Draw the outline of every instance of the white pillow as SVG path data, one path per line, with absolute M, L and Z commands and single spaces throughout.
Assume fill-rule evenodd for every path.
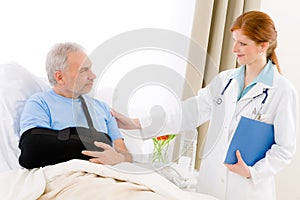
M 20 151 L 18 147 L 19 137 L 19 119 L 25 103 L 28 98 L 33 94 L 37 92 L 46 90 L 50 88 L 50 86 L 43 79 L 36 76 L 31 73 L 26 69 L 17 64 L 4 64 L 0 66 L 0 111 L 1 115 L 0 130 L 0 172 L 11 169 L 16 169 L 20 167 L 18 161 Z

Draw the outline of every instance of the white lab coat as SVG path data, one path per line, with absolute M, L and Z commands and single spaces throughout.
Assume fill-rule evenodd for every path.
M 244 96 L 237 102 L 239 88 L 237 80 L 233 79 L 224 93 L 221 105 L 216 103 L 226 85 L 235 69 L 222 72 L 216 77 L 212 81 L 206 88 L 200 90 L 197 96 L 191 98 L 183 102 L 181 110 L 171 109 L 172 107 L 167 111 L 166 126 L 163 132 L 175 131 L 174 128 L 181 131 L 191 130 L 205 122 L 210 120 L 210 124 L 205 144 L 203 156 L 201 154 L 201 164 L 197 191 L 201 193 L 212 195 L 222 200 L 272 200 L 276 199 L 274 175 L 284 167 L 289 164 L 295 152 L 296 140 L 297 118 L 297 92 L 287 79 L 280 75 L 274 66 L 274 73 L 273 86 L 271 87 L 262 83 L 258 83 Z M 253 97 L 262 93 L 263 88 L 269 88 L 268 93 L 268 97 L 261 111 L 261 121 L 274 124 L 275 138 L 275 143 L 266 154 L 266 157 L 257 162 L 250 170 L 252 178 L 247 179 L 229 171 L 223 164 L 230 141 L 241 116 L 253 118 L 253 112 L 254 108 L 259 109 L 261 105 L 264 95 L 250 102 Z M 146 119 L 140 119 L 143 128 L 149 124 Z

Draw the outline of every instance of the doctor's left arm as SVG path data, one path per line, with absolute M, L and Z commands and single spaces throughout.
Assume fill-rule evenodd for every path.
M 276 174 L 290 163 L 295 153 L 296 149 L 296 140 L 298 117 L 298 98 L 296 90 L 293 88 L 282 91 L 280 100 L 275 111 L 273 125 L 274 123 L 274 133 L 275 143 L 267 153 L 265 157 L 256 163 L 253 167 L 249 167 L 252 179 L 256 183 L 268 177 Z

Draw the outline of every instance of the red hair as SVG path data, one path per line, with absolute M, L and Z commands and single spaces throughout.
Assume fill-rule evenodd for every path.
M 263 42 L 269 42 L 269 46 L 267 50 L 267 59 L 272 61 L 273 64 L 275 64 L 279 72 L 281 71 L 280 68 L 275 50 L 277 46 L 277 33 L 273 20 L 266 14 L 262 12 L 258 11 L 249 11 L 239 16 L 233 23 L 230 30 L 232 32 L 238 29 L 241 29 L 244 35 L 245 35 L 252 40 L 258 44 L 262 43 Z

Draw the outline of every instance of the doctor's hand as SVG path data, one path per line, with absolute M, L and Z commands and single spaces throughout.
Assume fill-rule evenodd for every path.
M 124 129 L 141 129 L 141 127 L 139 119 L 132 119 L 128 117 L 127 117 L 124 115 L 115 111 L 116 110 L 111 109 L 111 114 L 115 117 L 119 128 Z
M 239 150 L 236 151 L 237 161 L 238 159 L 237 163 L 233 164 L 225 164 L 225 165 L 230 171 L 238 174 L 246 178 L 251 178 L 250 170 L 249 169 L 245 162 L 243 160 L 241 154 Z
M 104 143 L 100 142 L 94 142 L 95 146 L 96 146 L 101 148 L 105 150 L 101 151 L 93 151 L 85 150 L 81 153 L 87 156 L 94 157 L 90 159 L 89 160 L 89 161 L 94 163 L 108 165 L 112 165 L 128 161 L 129 163 L 131 159 L 131 155 L 127 152 L 124 152 L 120 150 L 116 150 L 116 149 Z

